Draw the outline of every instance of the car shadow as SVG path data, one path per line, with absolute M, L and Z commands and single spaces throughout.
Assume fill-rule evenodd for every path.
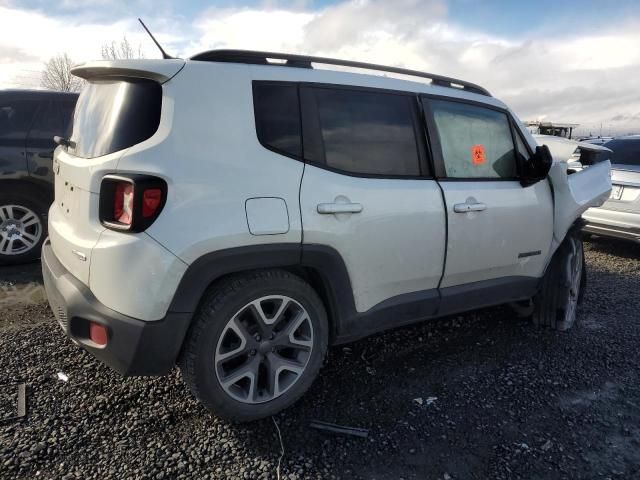
M 636 259 L 640 257 L 640 244 L 630 241 L 613 238 L 603 237 L 597 237 L 593 236 L 589 240 L 585 241 L 585 247 L 590 250 L 605 254 L 614 255 L 618 257 L 632 259 Z

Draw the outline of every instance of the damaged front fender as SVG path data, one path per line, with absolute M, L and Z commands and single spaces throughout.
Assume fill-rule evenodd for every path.
M 537 142 L 548 146 L 553 157 L 553 163 L 548 175 L 553 189 L 554 199 L 554 238 L 556 246 L 562 242 L 568 231 L 575 222 L 588 208 L 601 206 L 609 197 L 611 190 L 611 165 L 608 159 L 592 164 L 586 168 L 570 169 L 568 163 L 576 151 L 582 151 L 591 153 L 598 152 L 604 157 L 612 151 L 601 146 L 579 142 L 557 137 L 541 136 L 534 136 Z
M 567 162 L 558 162 L 554 161 L 549 174 L 554 194 L 554 239 L 560 244 L 572 225 L 588 208 L 601 206 L 609 197 L 611 190 L 611 184 L 610 171 L 611 165 L 609 160 L 603 161 L 582 170 L 569 174 Z

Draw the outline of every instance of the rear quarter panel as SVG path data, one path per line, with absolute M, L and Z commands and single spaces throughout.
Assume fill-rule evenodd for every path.
M 219 65 L 206 62 L 188 62 L 180 74 L 163 86 L 163 116 L 158 137 L 162 142 L 156 147 L 145 143 L 130 149 L 118 162 L 118 173 L 143 172 L 160 176 L 168 182 L 168 196 L 164 211 L 146 232 L 188 265 L 206 253 L 228 248 L 268 243 L 301 243 L 301 222 L 298 196 L 304 166 L 302 162 L 272 152 L 260 145 L 256 135 L 250 72 L 246 65 Z M 276 197 L 285 200 L 289 218 L 289 229 L 286 233 L 271 235 L 252 235 L 249 231 L 245 209 L 246 200 L 257 197 Z

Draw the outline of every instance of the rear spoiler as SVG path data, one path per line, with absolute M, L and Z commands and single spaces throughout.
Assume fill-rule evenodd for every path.
M 104 78 L 112 78 L 117 77 L 149 79 L 163 84 L 172 78 L 184 67 L 185 63 L 184 59 L 165 59 L 161 60 L 141 59 L 134 60 L 110 60 L 89 62 L 77 66 L 71 69 L 72 74 L 86 80 L 92 80 Z

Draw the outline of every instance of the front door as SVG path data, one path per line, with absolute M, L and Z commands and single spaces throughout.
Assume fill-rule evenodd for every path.
M 491 295 L 518 295 L 517 291 L 510 293 L 500 289 L 511 288 L 521 282 L 523 286 L 531 286 L 543 273 L 551 246 L 553 230 L 553 202 L 548 180 L 523 188 L 518 178 L 520 156 L 527 156 L 527 150 L 504 110 L 464 102 L 424 98 L 423 102 L 427 116 L 438 176 L 445 198 L 448 222 L 448 234 L 446 264 L 441 284 L 443 292 L 449 287 L 468 285 L 468 291 L 482 291 L 483 286 L 496 286 L 487 291 L 486 303 L 494 303 Z

